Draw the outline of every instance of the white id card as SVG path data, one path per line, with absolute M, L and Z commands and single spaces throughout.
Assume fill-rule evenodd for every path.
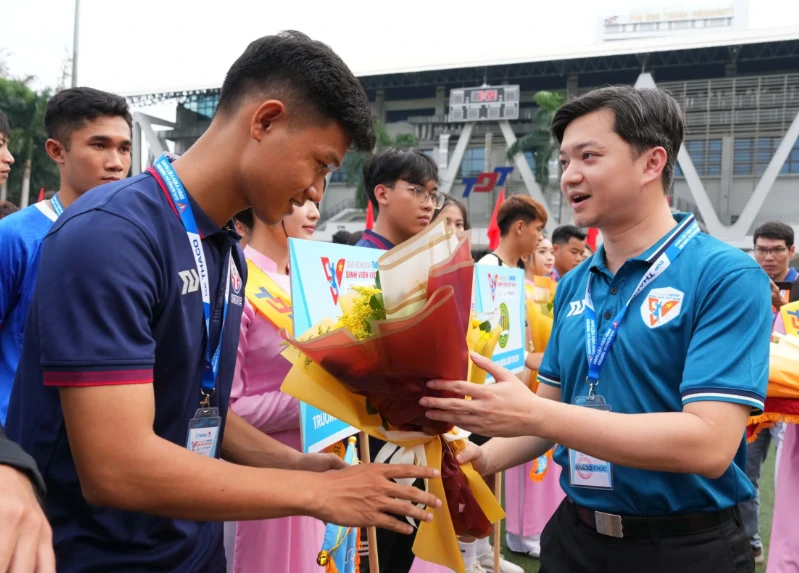
M 210 457 L 215 457 L 217 446 L 217 438 L 221 424 L 221 420 L 218 408 L 199 408 L 189 423 L 186 448 L 191 451 Z
M 598 458 L 570 449 L 569 453 L 570 481 L 571 486 L 613 490 L 612 464 Z M 592 397 L 582 396 L 575 397 L 575 405 L 607 411 L 611 411 L 611 407 L 605 401 L 603 396 L 597 395 Z

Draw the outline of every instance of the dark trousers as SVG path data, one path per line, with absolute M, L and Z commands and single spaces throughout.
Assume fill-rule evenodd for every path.
M 657 539 L 645 538 L 617 538 L 601 535 L 580 520 L 572 503 L 567 497 L 541 533 L 541 573 L 754 573 L 755 567 L 752 551 L 742 521 L 731 520 L 717 527 L 698 533 Z
M 377 544 L 380 573 L 408 573 L 412 566 L 414 559 L 412 548 L 415 540 L 416 530 L 411 534 L 405 535 L 382 529 L 377 529 Z M 360 568 L 360 573 L 370 573 L 368 555 L 365 550 L 367 546 L 366 528 L 361 528 L 361 534 L 362 546 Z M 385 442 L 369 436 L 371 460 L 373 461 Z M 423 480 L 413 484 L 419 487 L 424 488 Z M 406 522 L 404 518 L 398 517 L 399 521 Z

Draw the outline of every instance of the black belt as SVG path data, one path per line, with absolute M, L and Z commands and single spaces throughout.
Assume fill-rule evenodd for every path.
M 573 505 L 580 520 L 600 534 L 620 538 L 661 538 L 697 533 L 719 526 L 731 520 L 741 521 L 740 513 L 737 506 L 719 511 L 650 518 L 645 517 L 623 516 L 599 512 L 578 505 L 570 501 Z

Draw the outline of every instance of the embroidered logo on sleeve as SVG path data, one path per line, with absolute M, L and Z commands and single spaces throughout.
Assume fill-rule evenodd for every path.
M 679 316 L 684 296 L 683 292 L 670 287 L 653 289 L 647 294 L 642 303 L 641 308 L 641 315 L 644 322 L 649 328 L 656 328 L 669 322 Z

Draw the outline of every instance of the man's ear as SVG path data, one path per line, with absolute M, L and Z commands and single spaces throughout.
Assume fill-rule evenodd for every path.
M 45 145 L 45 149 L 49 157 L 58 164 L 61 165 L 65 163 L 66 147 L 60 142 L 51 138 L 46 141 Z
M 388 201 L 388 188 L 381 184 L 380 184 L 375 187 L 374 192 L 375 199 L 377 200 L 378 205 L 382 206 L 387 205 Z

